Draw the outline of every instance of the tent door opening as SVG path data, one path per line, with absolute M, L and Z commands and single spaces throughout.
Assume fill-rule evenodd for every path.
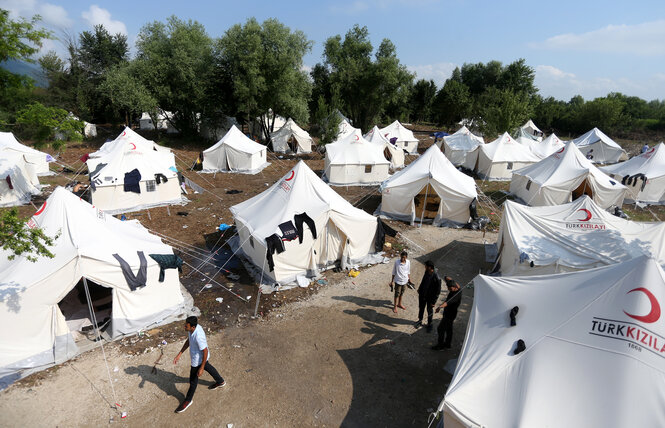
M 589 184 L 587 179 L 585 179 L 577 188 L 573 190 L 572 195 L 572 199 L 573 201 L 581 197 L 581 196 L 586 195 L 590 197 L 591 198 L 593 198 L 593 191 L 590 185 Z
M 293 154 L 297 153 L 298 149 L 298 144 L 296 140 L 292 135 L 287 142 L 289 149 Z
M 316 263 L 319 268 L 324 268 L 333 265 L 338 260 L 342 258 L 347 239 L 346 234 L 334 224 L 332 220 L 329 219 L 324 228 L 322 233 L 318 236 L 314 248 L 316 249 L 317 259 Z
M 91 318 L 82 278 L 76 285 L 58 304 L 59 308 L 65 319 L 68 327 L 76 343 L 96 340 L 95 331 Z M 109 334 L 104 334 L 110 326 L 112 307 L 112 290 L 87 279 L 88 286 L 100 333 L 104 338 Z
M 421 218 L 433 220 L 436 216 L 438 212 L 440 203 L 441 202 L 440 198 L 429 183 L 427 186 L 423 187 L 420 191 L 414 198 L 416 217 L 417 221 Z M 424 216 L 422 215 L 424 210 Z
M 392 155 L 388 147 L 385 147 L 383 152 L 384 154 L 384 156 L 388 161 L 392 161 Z

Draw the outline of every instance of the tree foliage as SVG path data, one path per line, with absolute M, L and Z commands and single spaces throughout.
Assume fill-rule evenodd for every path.
M 13 260 L 17 256 L 25 255 L 29 261 L 36 262 L 39 256 L 53 258 L 54 256 L 47 247 L 53 246 L 55 239 L 59 238 L 59 233 L 53 237 L 47 236 L 41 228 L 29 228 L 24 218 L 20 218 L 15 207 L 4 212 L 0 217 L 0 247 L 5 251 L 9 252 L 8 259 Z
M 40 143 L 54 139 L 57 133 L 61 135 L 66 141 L 80 141 L 82 138 L 83 122 L 74 118 L 65 110 L 55 107 L 47 107 L 40 103 L 36 102 L 27 106 L 18 113 L 17 123 L 28 136 Z
M 144 111 L 156 117 L 158 105 L 156 100 L 151 94 L 140 79 L 135 73 L 131 65 L 119 65 L 110 70 L 106 75 L 99 88 L 101 94 L 111 107 L 122 114 L 125 119 L 125 125 L 129 126 L 131 121 L 130 117 L 139 117 Z
M 413 120 L 419 122 L 430 121 L 432 116 L 432 107 L 437 91 L 437 87 L 433 80 L 420 79 L 415 83 L 408 103 L 413 112 Z

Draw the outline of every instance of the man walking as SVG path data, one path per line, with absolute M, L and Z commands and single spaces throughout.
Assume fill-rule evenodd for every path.
M 174 364 L 177 364 L 183 352 L 189 347 L 190 351 L 191 367 L 189 380 L 190 386 L 184 400 L 175 411 L 177 413 L 183 413 L 192 403 L 194 394 L 198 385 L 198 381 L 204 370 L 210 374 L 216 382 L 208 388 L 212 390 L 223 387 L 226 383 L 213 366 L 208 361 L 210 355 L 205 334 L 202 328 L 198 323 L 197 317 L 191 316 L 186 318 L 185 325 L 185 329 L 188 333 L 188 337 L 179 353 L 174 359 Z
M 457 315 L 458 309 L 461 303 L 462 295 L 461 287 L 449 276 L 445 276 L 444 280 L 448 289 L 448 294 L 443 304 L 436 308 L 437 313 L 442 309 L 444 309 L 443 317 L 437 329 L 438 335 L 438 344 L 432 347 L 433 350 L 439 350 L 450 349 L 452 344 L 453 328 L 453 323 Z
M 441 280 L 436 272 L 432 260 L 425 261 L 425 272 L 418 289 L 419 301 L 418 321 L 414 325 L 415 328 L 422 326 L 423 317 L 425 308 L 427 309 L 428 316 L 427 325 L 427 332 L 431 332 L 434 308 L 439 295 L 441 291 Z
M 410 282 L 410 262 L 407 258 L 408 255 L 406 251 L 402 251 L 399 259 L 395 261 L 392 272 L 392 277 L 390 285 L 391 291 L 394 286 L 394 303 L 393 312 L 397 314 L 397 308 L 406 309 L 402 304 L 402 297 L 407 283 Z

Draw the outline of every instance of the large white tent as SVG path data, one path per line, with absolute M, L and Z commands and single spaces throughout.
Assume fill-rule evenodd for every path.
M 660 302 L 665 301 L 665 273 L 655 260 L 643 256 L 619 264 L 581 272 L 534 277 L 504 278 L 479 275 L 474 281 L 474 300 L 464 344 L 451 382 L 438 410 L 443 412 L 445 428 L 474 427 L 510 428 L 515 427 L 546 427 L 555 428 L 656 427 L 665 426 L 665 360 L 663 356 L 665 325 L 660 319 Z M 511 326 L 509 311 L 517 305 L 516 326 Z M 515 355 L 518 340 L 523 340 L 526 349 Z
M 525 137 L 538 142 L 542 141 L 544 133 L 537 127 L 530 118 L 523 126 L 519 128 L 516 138 Z
M 338 141 L 352 134 L 357 131 L 361 129 L 353 127 L 353 126 L 346 118 L 342 118 L 338 126 L 338 133 L 334 141 Z
M 174 155 L 170 150 L 142 137 L 128 127 L 113 141 L 105 143 L 98 151 L 91 154 L 87 161 L 91 185 L 92 201 L 94 205 L 108 213 L 114 214 L 170 204 L 179 204 L 183 201 L 176 168 Z
M 587 196 L 567 204 L 551 206 L 530 207 L 509 201 L 504 202 L 504 210 L 497 242 L 499 264 L 502 275 L 517 275 L 540 274 L 586 269 L 620 262 L 645 254 L 654 256 L 661 264 L 665 265 L 665 222 L 635 222 L 612 215 L 597 205 Z
M 289 118 L 284 125 L 278 131 L 271 133 L 271 139 L 274 151 L 280 153 L 285 153 L 290 152 L 298 154 L 302 154 L 311 153 L 311 149 L 313 142 L 313 140 L 309 134 L 301 128 L 290 118 Z
M 150 255 L 173 255 L 173 249 L 151 234 L 136 220 L 123 222 L 91 205 L 63 188 L 57 187 L 28 223 L 28 227 L 40 227 L 49 237 L 57 236 L 54 245 L 48 249 L 54 254 L 53 258 L 39 257 L 37 262 L 30 262 L 24 255 L 10 261 L 4 253 L 0 258 L 0 322 L 9 328 L 0 329 L 0 383 L 7 384 L 31 371 L 64 361 L 78 352 L 72 333 L 75 325 L 91 324 L 86 300 L 64 310 L 62 305 L 68 295 L 76 294 L 79 281 L 83 278 L 100 286 L 107 291 L 111 301 L 109 335 L 115 337 L 132 333 L 181 314 L 185 307 L 177 269 L 164 269 L 163 282 L 159 282 L 160 266 Z M 131 290 L 120 262 L 114 255 L 124 260 L 138 284 Z M 101 303 L 93 299 L 93 307 L 98 308 Z M 102 321 L 103 314 L 97 314 L 98 322 Z M 144 264 L 139 253 L 143 253 Z
M 533 154 L 542 159 L 546 158 L 552 154 L 563 148 L 566 143 L 558 138 L 555 134 L 551 134 L 541 142 L 535 142 L 530 145 L 531 150 Z
M 161 111 L 156 115 L 157 121 L 157 129 L 165 131 L 172 134 L 174 133 L 178 133 L 178 130 L 174 127 L 170 121 L 173 117 L 173 113 L 166 111 Z M 139 129 L 144 130 L 155 130 L 156 128 L 150 115 L 148 112 L 143 112 L 139 120 Z
M 410 154 L 417 154 L 419 140 L 414 136 L 413 132 L 404 127 L 399 121 L 395 120 L 394 122 L 380 130 L 383 135 L 389 140 L 396 137 L 396 141 L 395 143 L 397 147 L 401 148 Z
M 596 127 L 572 141 L 580 150 L 584 155 L 595 163 L 606 164 L 614 163 L 628 159 L 626 151 L 617 143 L 597 128 Z
M 405 158 L 403 150 L 390 142 L 381 132 L 379 128 L 376 125 L 363 137 L 372 143 L 379 145 L 384 148 L 384 155 L 390 162 L 391 168 L 396 169 L 403 167 Z
M 31 175 L 33 173 L 39 176 L 48 175 L 52 174 L 49 169 L 49 163 L 54 160 L 49 154 L 41 152 L 33 148 L 20 143 L 11 132 L 0 132 L 0 152 L 15 153 L 23 155 L 29 172 Z
M 448 136 L 444 136 L 441 142 L 436 143 L 442 150 L 446 157 L 456 166 L 461 166 L 472 171 L 475 168 L 478 157 L 478 146 L 484 143 L 484 139 L 471 133 L 466 126 L 463 126 L 453 134 Z
M 518 142 L 506 133 L 505 133 L 498 138 L 490 143 L 484 144 L 479 146 L 478 160 L 476 168 L 477 173 L 482 177 L 489 180 L 510 180 L 513 171 L 538 162 L 540 159 L 536 156 L 527 148 Z
M 661 143 L 644 153 L 634 157 L 625 162 L 600 168 L 603 171 L 626 185 L 628 189 L 627 200 L 633 202 L 652 204 L 665 204 L 665 144 Z
M 384 155 L 384 148 L 368 141 L 363 136 L 358 128 L 351 133 L 333 143 L 326 145 L 325 166 L 324 175 L 330 185 L 361 185 L 378 184 L 388 178 L 389 174 L 390 163 Z
M 537 206 L 544 205 L 557 205 L 566 203 L 584 194 L 589 196 L 602 208 L 607 209 L 613 206 L 621 206 L 626 195 L 627 188 L 601 171 L 582 155 L 578 148 L 573 144 L 568 144 L 556 152 L 538 162 L 513 172 L 510 188 L 511 193 L 523 200 L 527 205 Z
M 338 262 L 344 267 L 370 261 L 375 249 L 377 219 L 364 211 L 353 206 L 321 180 L 304 162 L 300 162 L 268 189 L 256 196 L 230 208 L 237 228 L 239 245 L 249 261 L 263 272 L 262 277 L 266 283 L 288 283 L 300 275 L 312 276 Z M 283 242 L 284 252 L 273 254 L 274 269 L 270 270 L 267 260 L 270 237 L 281 240 L 283 233 L 279 226 L 286 223 L 287 230 L 299 227 L 298 218 L 303 218 L 303 213 L 314 222 L 314 231 L 306 222 L 300 224 L 299 238 Z
M 26 204 L 30 202 L 32 196 L 41 193 L 41 187 L 33 168 L 29 168 L 28 164 L 25 159 L 25 155 L 11 151 L 0 152 L 0 207 L 14 206 Z
M 470 204 L 477 196 L 475 181 L 470 177 L 459 171 L 453 165 L 436 146 L 431 146 L 426 152 L 404 169 L 395 174 L 389 179 L 382 183 L 380 190 L 382 197 L 382 202 L 376 213 L 384 216 L 414 223 L 420 219 L 427 217 L 432 219 L 432 223 L 437 226 L 442 225 L 457 226 L 465 224 L 470 220 Z
M 269 165 L 267 162 L 267 155 L 266 146 L 255 142 L 245 136 L 234 124 L 227 133 L 214 145 L 203 152 L 203 171 L 208 172 L 225 171 L 252 174 L 256 174 Z

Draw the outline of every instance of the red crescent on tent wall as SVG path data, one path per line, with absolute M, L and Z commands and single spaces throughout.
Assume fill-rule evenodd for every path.
M 34 215 L 36 216 L 41 214 L 44 210 L 46 206 L 46 200 Z
M 653 323 L 657 321 L 661 315 L 661 311 L 660 306 L 655 296 L 647 289 L 643 287 L 638 287 L 627 292 L 627 294 L 637 291 L 643 292 L 648 298 L 650 302 L 651 306 L 651 310 L 647 315 L 641 316 L 631 314 L 625 311 L 624 312 L 626 315 L 632 318 L 645 323 Z
M 589 221 L 592 217 L 592 213 L 587 209 L 583 208 L 578 210 L 584 212 L 586 215 L 586 217 L 582 219 L 578 219 L 578 221 L 582 221 L 584 222 Z
M 357 134 L 355 137 L 356 142 L 357 141 L 359 141 L 359 137 Z
M 131 150 L 136 150 L 136 148 L 135 144 L 130 142 L 131 147 L 132 146 Z
M 565 150 L 565 146 L 563 147 L 558 151 L 555 153 L 559 154 L 557 153 L 561 153 Z
M 122 136 L 126 136 L 126 131 L 123 131 Z
M 293 170 L 292 169 L 290 177 L 285 180 L 285 181 L 289 181 L 293 179 L 295 174 Z
M 652 148 L 646 152 L 646 154 L 650 154 L 654 152 L 655 151 L 655 147 Z

